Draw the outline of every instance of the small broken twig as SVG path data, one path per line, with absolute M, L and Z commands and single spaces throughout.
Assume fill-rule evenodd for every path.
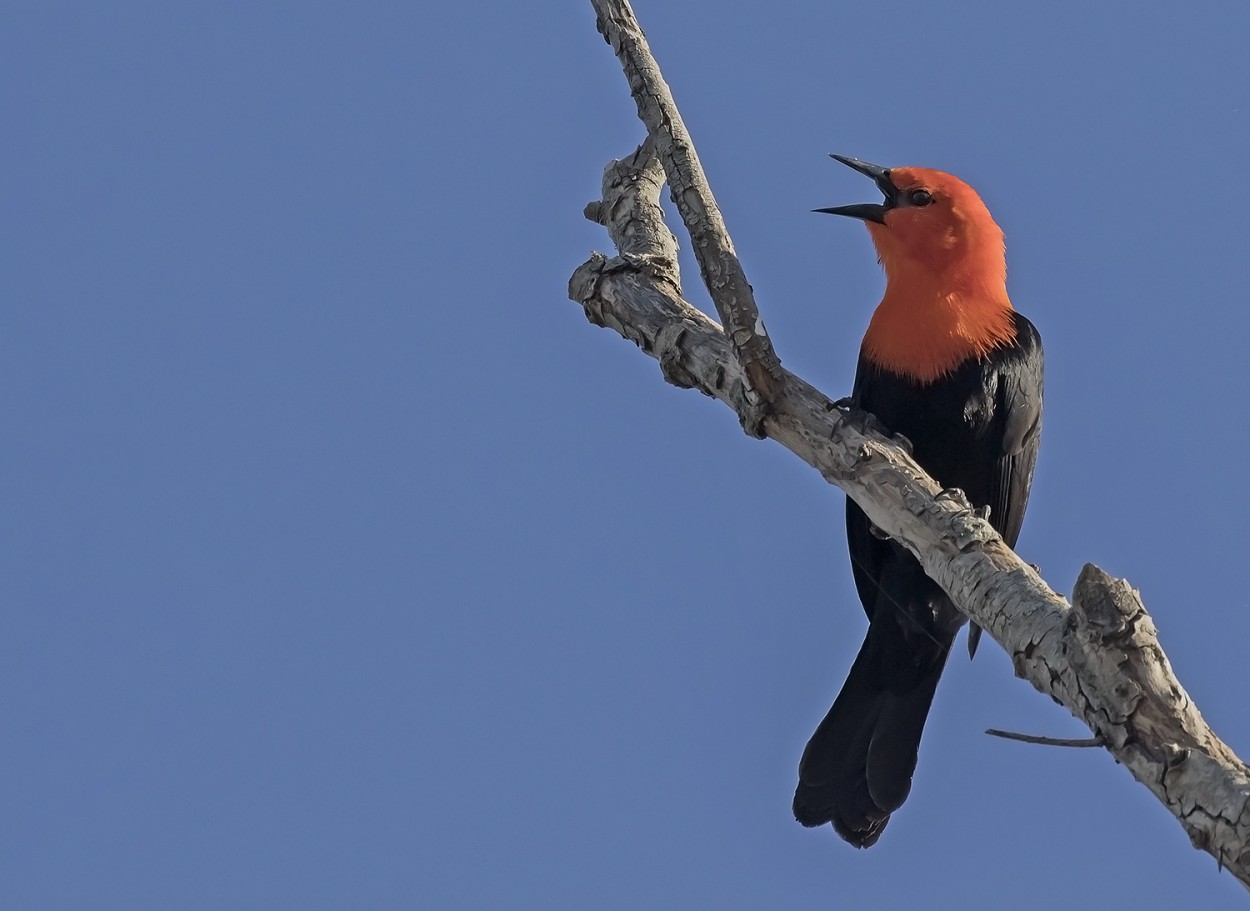
M 1080 748 L 1101 747 L 1105 745 L 1104 739 L 1100 736 L 1089 738 L 1057 738 L 1019 733 L 990 728 L 985 730 L 986 734 L 1005 739 L 1028 743 L 1054 746 Z

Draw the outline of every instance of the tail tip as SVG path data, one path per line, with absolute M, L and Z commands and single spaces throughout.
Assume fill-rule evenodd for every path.
M 886 813 L 878 817 L 866 817 L 859 819 L 853 824 L 840 817 L 835 808 L 809 799 L 810 795 L 796 793 L 792 809 L 796 821 L 806 828 L 816 828 L 830 823 L 838 836 L 854 847 L 861 849 L 870 847 L 876 843 L 889 820 L 890 814 Z

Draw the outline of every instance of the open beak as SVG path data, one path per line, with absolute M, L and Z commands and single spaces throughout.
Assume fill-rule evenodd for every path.
M 831 153 L 832 158 L 873 179 L 885 198 L 883 204 L 865 203 L 816 209 L 815 212 L 847 216 L 884 225 L 886 212 L 895 206 L 897 191 L 890 179 L 890 169 L 852 158 Z

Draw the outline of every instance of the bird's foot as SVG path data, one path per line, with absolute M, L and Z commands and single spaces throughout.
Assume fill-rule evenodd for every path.
M 844 399 L 835 404 L 842 412 L 841 421 L 846 423 L 861 434 L 875 433 L 887 438 L 891 438 L 891 431 L 871 413 L 852 405 L 849 399 Z M 910 448 L 910 440 L 906 445 Z M 844 403 L 846 407 L 841 407 Z
M 942 489 L 934 498 L 935 501 L 950 501 L 962 508 L 972 512 L 973 508 L 965 493 L 962 489 L 954 487 Z

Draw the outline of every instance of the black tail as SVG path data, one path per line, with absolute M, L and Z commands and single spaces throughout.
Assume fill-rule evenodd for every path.
M 818 826 L 830 821 L 841 838 L 860 848 L 874 845 L 893 812 L 901 806 L 909 793 L 922 732 L 954 635 L 907 635 L 888 611 L 876 616 L 839 695 L 809 742 L 801 760 L 793 808 L 796 819 L 805 826 Z

